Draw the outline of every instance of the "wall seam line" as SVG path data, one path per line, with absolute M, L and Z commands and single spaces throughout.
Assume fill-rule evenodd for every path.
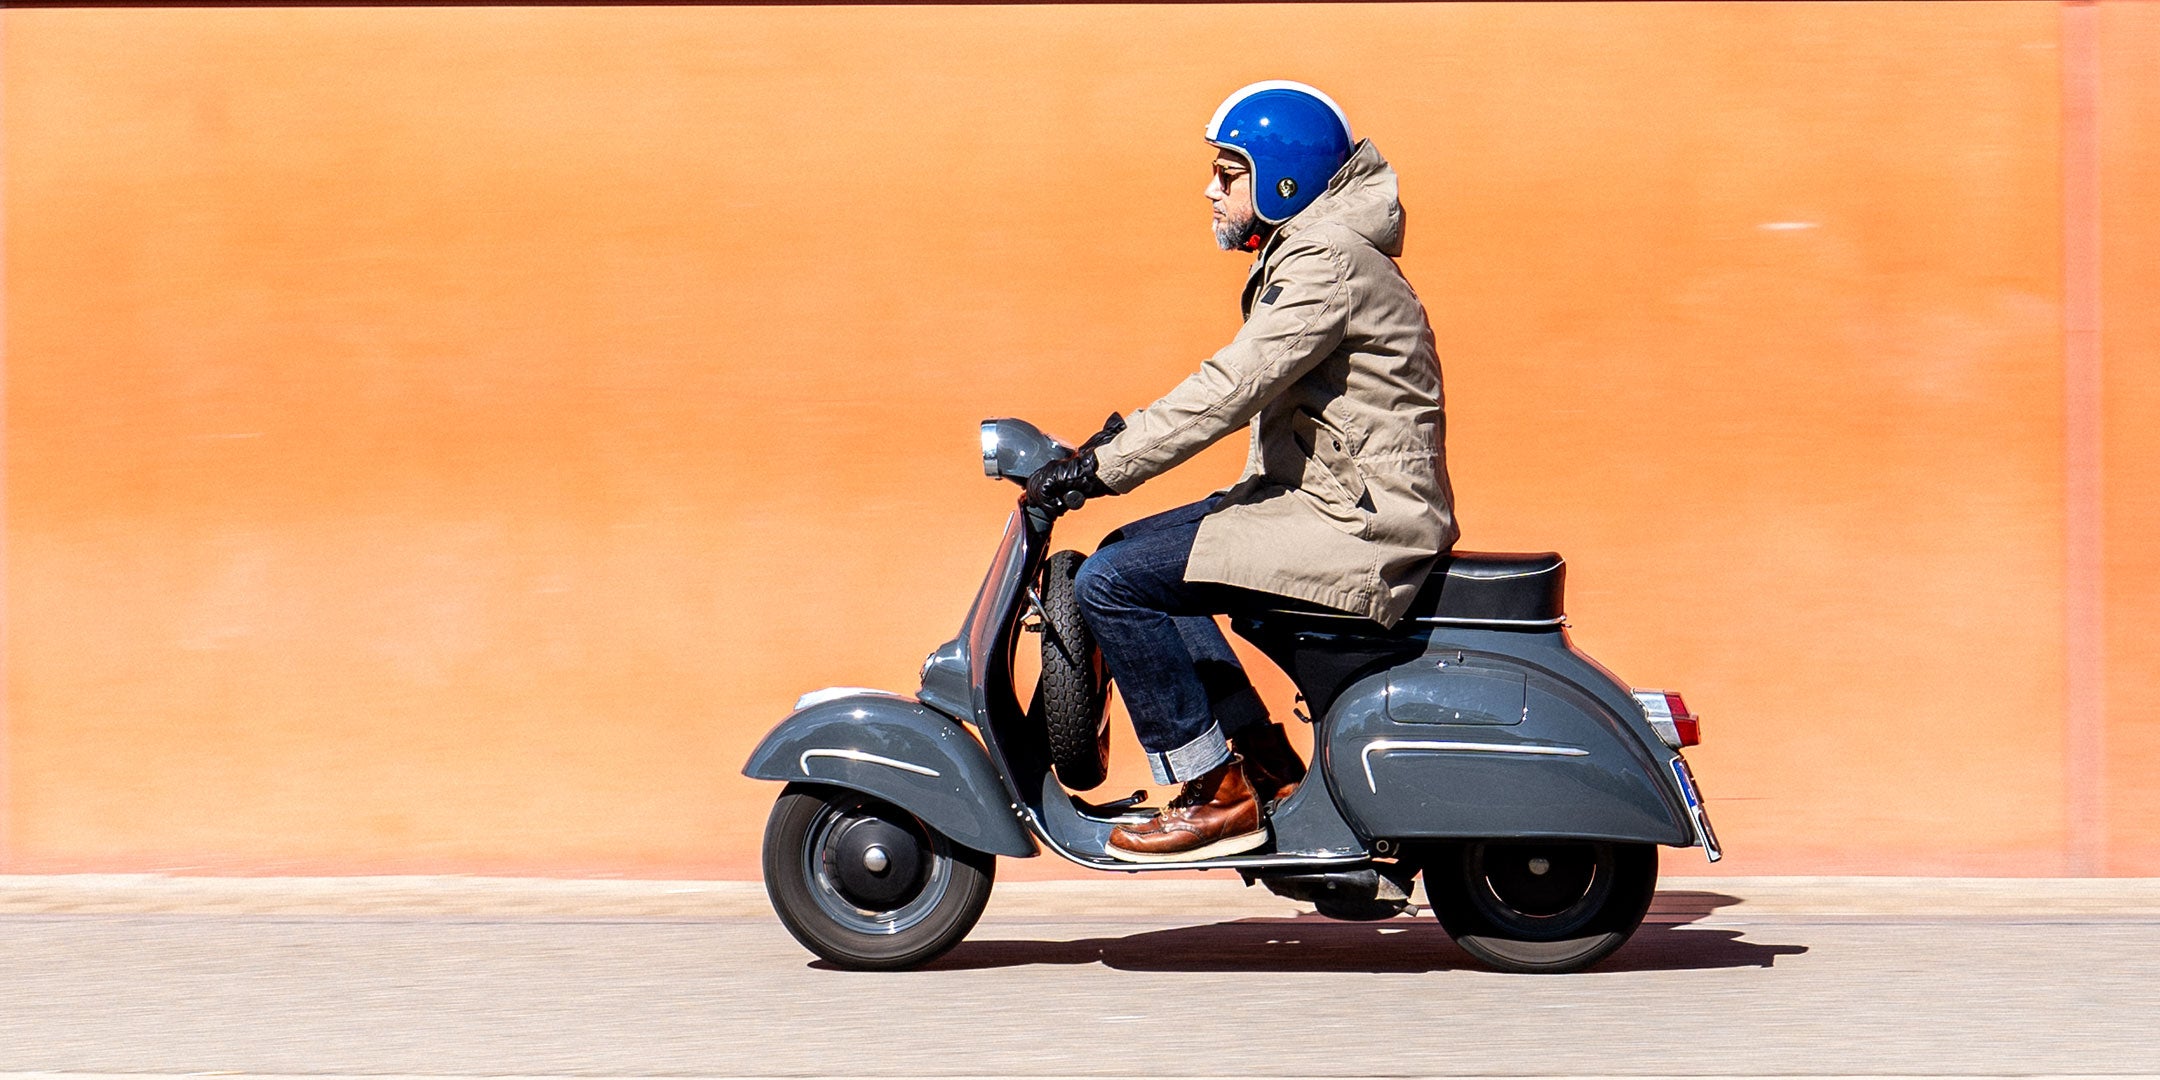
M 2105 674 L 2103 487 L 2103 388 L 2100 275 L 2099 6 L 2089 0 L 2073 0 L 2062 7 L 2062 251 L 2065 513 L 2065 701 L 2066 869 L 2075 876 L 2106 873 Z
M 7 221 L 8 161 L 6 140 L 7 28 L 4 20 L 0 20 L 0 873 L 11 872 L 15 866 L 13 843 L 13 762 L 10 653 L 9 537 L 8 404 L 8 360 Z

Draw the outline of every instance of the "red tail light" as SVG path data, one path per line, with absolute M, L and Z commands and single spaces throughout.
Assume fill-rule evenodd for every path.
M 1700 740 L 1700 719 L 1689 711 L 1679 693 L 1667 691 L 1663 694 L 1668 706 L 1674 727 L 1682 747 L 1699 745 Z
M 1659 690 L 1638 690 L 1631 691 L 1633 696 L 1641 707 L 1648 722 L 1664 743 L 1675 750 L 1700 743 L 1700 719 L 1690 712 L 1679 693 Z

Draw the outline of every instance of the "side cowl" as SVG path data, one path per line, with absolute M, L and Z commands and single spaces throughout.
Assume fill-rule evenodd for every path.
M 909 812 L 956 843 L 994 854 L 1021 857 L 1037 855 L 1037 847 L 1011 810 L 1005 789 L 980 743 L 958 723 L 905 696 L 866 691 L 820 702 L 789 715 L 763 739 L 744 767 L 744 774 L 755 779 L 823 784 L 860 791 L 885 800 Z

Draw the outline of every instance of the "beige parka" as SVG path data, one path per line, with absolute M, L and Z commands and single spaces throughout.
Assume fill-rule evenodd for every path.
M 1186 580 L 1222 583 L 1301 599 L 1392 625 L 1401 618 L 1439 554 L 1449 549 L 1458 535 L 1445 463 L 1442 381 L 1431 330 L 1420 302 L 1392 259 L 1402 251 L 1403 216 L 1394 171 L 1368 140 L 1360 142 L 1319 199 L 1278 228 L 1256 258 L 1241 299 L 1246 321 L 1234 339 L 1161 399 L 1128 417 L 1126 429 L 1097 451 L 1099 479 L 1120 494 L 1175 466 L 1243 424 L 1251 426 L 1251 448 L 1244 474 L 1202 523 L 1186 569 Z

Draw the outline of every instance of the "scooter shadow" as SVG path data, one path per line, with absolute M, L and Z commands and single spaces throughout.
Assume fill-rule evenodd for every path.
M 1122 971 L 1221 971 L 1408 973 L 1488 969 L 1454 944 L 1430 914 L 1361 923 L 1336 921 L 1316 914 L 1287 918 L 1254 918 L 1111 937 L 1064 941 L 1028 940 L 967 940 L 925 969 L 956 971 L 1039 965 L 1102 965 Z M 1741 940 L 1742 931 L 1686 926 L 1717 908 L 1740 901 L 1715 893 L 1660 894 L 1652 912 L 1628 944 L 1590 970 L 1606 972 L 1772 967 L 1777 957 L 1809 952 L 1806 945 L 1760 944 Z

